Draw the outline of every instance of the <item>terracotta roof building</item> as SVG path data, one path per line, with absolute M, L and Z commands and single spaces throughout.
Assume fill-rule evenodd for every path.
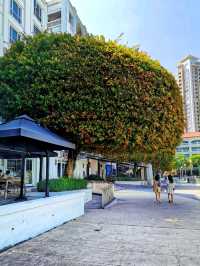
M 188 157 L 194 154 L 200 154 L 200 132 L 185 132 L 183 136 L 183 140 L 182 142 L 176 149 L 177 154 L 182 154 L 186 157 Z

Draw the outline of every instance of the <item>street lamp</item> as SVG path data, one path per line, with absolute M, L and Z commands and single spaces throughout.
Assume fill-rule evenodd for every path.
M 181 165 L 180 170 L 180 178 L 182 178 L 182 171 L 183 167 Z

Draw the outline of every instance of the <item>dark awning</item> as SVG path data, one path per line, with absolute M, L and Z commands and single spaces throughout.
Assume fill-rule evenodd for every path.
M 62 137 L 52 132 L 48 129 L 43 127 L 37 123 L 31 118 L 25 115 L 23 115 L 18 117 L 11 121 L 1 124 L 0 125 L 0 158 L 6 158 L 4 159 L 15 158 L 22 158 L 21 178 L 20 199 L 23 199 L 24 197 L 23 193 L 25 168 L 25 158 L 40 157 L 46 156 L 46 184 L 45 195 L 49 196 L 48 186 L 49 174 L 49 157 L 50 157 L 55 155 L 54 151 L 64 150 L 75 149 L 75 144 L 74 144 Z
M 21 159 L 25 154 L 26 158 L 33 158 L 46 157 L 46 153 L 42 151 L 38 152 L 34 152 L 28 153 L 25 151 L 21 149 L 11 148 L 7 146 L 3 145 L 0 144 L 0 159 Z M 56 157 L 59 155 L 55 152 L 49 152 L 49 156 L 52 157 Z
M 75 149 L 75 144 L 74 144 L 58 135 L 52 132 L 48 129 L 41 126 L 37 123 L 31 118 L 26 115 L 22 115 L 9 122 L 4 123 L 0 125 L 0 138 L 4 138 L 8 139 L 12 138 L 23 137 L 29 139 L 35 140 L 39 142 L 42 142 L 51 146 L 51 150 L 55 145 L 55 150 L 74 149 Z

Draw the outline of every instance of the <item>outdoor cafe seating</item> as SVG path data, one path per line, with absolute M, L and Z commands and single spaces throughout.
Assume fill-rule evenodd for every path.
M 49 173 L 50 157 L 56 157 L 57 155 L 56 151 L 68 150 L 72 153 L 75 148 L 75 144 L 49 130 L 48 128 L 42 126 L 27 115 L 22 115 L 10 121 L 0 124 L 0 159 L 21 159 L 21 168 L 19 180 L 17 177 L 12 177 L 9 175 L 2 175 L 0 178 L 0 190 L 4 195 L 5 200 L 9 193 L 16 192 L 19 188 L 19 192 L 15 200 L 20 201 L 28 200 L 24 193 L 25 191 L 25 181 L 26 175 L 25 171 L 26 161 L 27 158 L 39 158 L 40 162 L 39 173 L 39 180 L 43 180 L 42 171 L 42 166 L 43 158 L 45 158 L 46 162 L 45 193 L 45 197 L 49 197 L 49 190 L 48 186 L 49 182 Z
M 12 176 L 10 176 L 10 172 L 8 170 L 4 175 L 1 170 L 0 173 L 0 196 L 2 193 L 5 200 L 6 200 L 8 196 L 8 194 L 16 195 L 19 191 L 20 189 L 20 185 L 21 183 L 20 178 Z

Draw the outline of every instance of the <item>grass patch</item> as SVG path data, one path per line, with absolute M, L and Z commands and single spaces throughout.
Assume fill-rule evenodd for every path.
M 72 190 L 86 189 L 87 187 L 87 181 L 83 179 L 76 179 L 72 178 L 62 177 L 63 178 L 55 179 L 50 179 L 48 184 L 49 186 L 49 191 L 52 192 L 58 192 Z M 37 183 L 37 190 L 40 192 L 44 192 L 45 190 L 45 185 L 46 181 L 44 180 Z

